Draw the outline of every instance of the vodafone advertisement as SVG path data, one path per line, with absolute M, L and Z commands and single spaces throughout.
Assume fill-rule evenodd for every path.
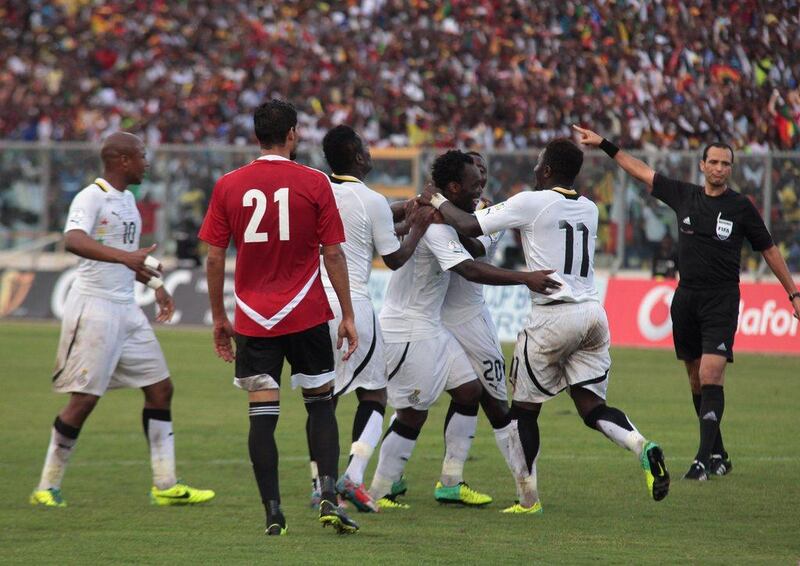
M 672 348 L 672 327 L 670 317 L 670 306 L 677 282 L 656 281 L 643 279 L 628 279 L 608 278 L 605 301 L 613 344 L 619 346 L 655 347 Z M 741 293 L 740 310 L 734 350 L 740 352 L 800 354 L 799 321 L 792 316 L 793 311 L 782 286 L 777 283 L 751 283 L 743 282 L 740 286 Z

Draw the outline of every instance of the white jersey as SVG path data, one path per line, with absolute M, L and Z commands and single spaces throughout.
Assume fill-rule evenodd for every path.
M 483 290 L 483 284 L 471 282 L 454 273 L 451 277 L 442 310 L 443 323 L 449 326 L 459 325 L 476 317 L 481 314 L 485 305 Z M 485 236 L 478 237 L 486 251 L 485 255 L 475 259 L 479 261 L 490 262 L 495 252 L 498 242 L 504 233 L 500 232 Z
M 65 233 L 72 230 L 81 230 L 98 242 L 106 246 L 131 252 L 139 249 L 141 218 L 132 193 L 127 190 L 121 192 L 102 178 L 97 178 L 95 182 L 81 190 L 72 201 L 64 229 Z M 135 272 L 122 264 L 98 261 L 80 258 L 77 275 L 73 288 L 79 293 L 107 299 L 116 302 L 126 303 L 134 301 Z
M 573 302 L 600 301 L 594 282 L 593 263 L 598 223 L 598 209 L 592 201 L 571 190 L 557 188 L 550 190 L 526 191 L 513 196 L 506 201 L 476 212 L 476 216 L 484 233 L 490 233 L 509 228 L 519 228 L 528 269 L 532 271 L 550 269 L 556 270 L 550 277 L 560 282 L 562 287 L 548 295 L 531 292 L 533 304 L 545 304 L 555 301 Z
M 449 269 L 466 260 L 473 258 L 462 246 L 454 229 L 444 224 L 432 224 L 427 229 L 410 259 L 399 270 L 392 272 L 380 316 L 380 321 L 386 343 L 394 343 L 415 341 L 434 337 L 443 331 L 441 311 L 450 278 Z
M 332 186 L 338 209 L 344 226 L 346 241 L 342 244 L 346 257 L 352 300 L 359 298 L 369 299 L 368 282 L 372 268 L 373 248 L 382 256 L 391 254 L 399 249 L 400 243 L 395 232 L 392 213 L 386 198 L 371 189 L 354 177 L 334 175 Z M 338 302 L 337 297 L 322 263 L 322 281 L 329 301 Z

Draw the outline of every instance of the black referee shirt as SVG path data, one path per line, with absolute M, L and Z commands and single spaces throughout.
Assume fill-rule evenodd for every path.
M 706 195 L 702 186 L 671 179 L 655 173 L 652 195 L 671 207 L 676 212 L 679 229 L 678 245 L 680 272 L 680 286 L 688 288 L 705 289 L 738 285 L 743 241 L 746 237 L 754 250 L 760 252 L 773 246 L 772 238 L 757 210 L 748 198 L 728 188 L 721 196 L 713 197 Z

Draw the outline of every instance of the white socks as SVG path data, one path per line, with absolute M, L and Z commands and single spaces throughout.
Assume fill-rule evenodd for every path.
M 510 421 L 505 427 L 494 429 L 493 430 L 497 446 L 504 458 L 510 470 L 514 473 L 514 464 L 511 459 L 512 455 L 510 451 L 509 441 L 512 430 L 516 430 L 516 425 L 515 421 Z M 524 457 L 522 461 L 524 462 Z
M 632 430 L 627 430 L 616 423 L 601 418 L 597 420 L 597 428 L 608 438 L 620 447 L 625 448 L 635 453 L 637 458 L 641 456 L 646 440 L 626 417 L 626 419 Z
M 378 464 L 373 479 L 369 492 L 372 497 L 376 500 L 390 494 L 392 483 L 401 479 L 406 463 L 412 454 L 419 432 L 394 419 L 381 446 Z
M 363 484 L 363 477 L 370 458 L 381 437 L 383 421 L 383 415 L 377 411 L 372 411 L 366 424 L 357 441 L 352 443 L 350 452 L 351 458 L 350 462 L 345 472 L 352 481 L 357 485 Z
M 445 456 L 442 468 L 441 481 L 444 486 L 454 486 L 463 481 L 463 470 L 475 433 L 477 425 L 477 405 L 475 409 L 475 414 L 467 414 L 459 412 L 460 406 L 456 406 L 454 411 L 448 414 L 449 419 L 446 423 L 445 430 Z M 455 407 L 451 404 L 451 409 Z
M 536 466 L 539 455 L 538 444 L 536 454 L 529 471 L 526 461 L 525 454 L 519 434 L 518 429 L 518 420 L 512 420 L 508 428 L 508 439 L 509 457 L 507 461 L 514 477 L 516 485 L 518 501 L 524 507 L 530 507 L 539 501 L 537 482 L 537 470 Z
M 77 437 L 80 429 L 67 425 L 57 418 L 51 430 L 51 437 L 37 490 L 44 490 L 52 488 L 60 489 L 67 464 L 77 441 Z
M 145 421 L 145 426 L 150 452 L 154 486 L 159 489 L 168 489 L 177 483 L 175 462 L 173 429 L 171 420 L 161 420 L 148 414 L 147 408 L 143 414 Z

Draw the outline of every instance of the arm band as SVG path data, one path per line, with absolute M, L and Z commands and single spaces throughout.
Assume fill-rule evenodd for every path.
M 442 194 L 437 192 L 431 196 L 431 205 L 438 210 L 444 202 L 449 202 L 447 198 L 445 198 Z
M 800 297 L 800 291 L 796 291 L 790 294 L 789 295 L 789 301 L 792 302 L 795 298 Z
M 614 144 L 608 140 L 604 138 L 598 147 L 607 154 L 610 158 L 614 159 L 616 155 L 619 151 L 619 147 Z
M 164 283 L 162 279 L 154 276 L 150 278 L 146 285 L 150 288 L 156 290 L 162 287 L 163 287 Z
M 144 265 L 149 268 L 157 271 L 161 263 L 159 260 L 149 254 L 144 261 Z

